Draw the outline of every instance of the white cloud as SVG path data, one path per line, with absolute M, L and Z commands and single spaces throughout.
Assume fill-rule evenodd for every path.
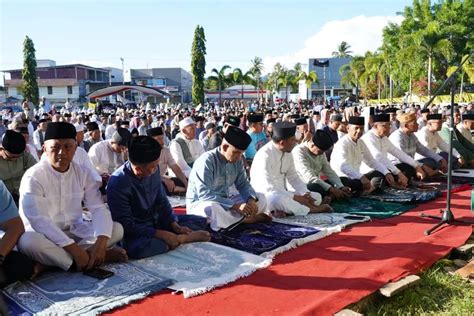
M 279 62 L 284 65 L 292 68 L 298 61 L 306 65 L 309 58 L 320 58 L 331 57 L 332 53 L 342 41 L 346 41 L 351 47 L 350 49 L 354 55 L 363 55 L 368 50 L 373 51 L 380 47 L 382 43 L 382 29 L 390 22 L 399 23 L 404 19 L 400 16 L 374 16 L 368 17 L 361 15 L 345 20 L 335 20 L 325 23 L 319 31 L 305 41 L 304 47 L 293 53 L 280 56 L 268 56 L 263 58 L 266 71 L 270 72 L 275 64 Z

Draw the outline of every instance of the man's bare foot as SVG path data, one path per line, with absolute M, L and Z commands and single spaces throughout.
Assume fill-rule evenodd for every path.
M 33 272 L 30 278 L 32 280 L 39 276 L 42 273 L 48 270 L 49 268 L 49 267 L 38 262 L 35 262 L 33 268 Z
M 317 206 L 312 206 L 310 209 L 310 213 L 319 213 L 332 212 L 333 210 L 333 209 L 330 205 L 326 204 L 322 204 Z
M 119 247 L 114 247 L 106 250 L 105 258 L 105 262 L 108 263 L 125 262 L 129 259 L 125 250 Z
M 243 220 L 243 223 L 247 224 L 258 223 L 270 223 L 272 220 L 272 218 L 266 214 L 264 213 L 259 213 L 254 216 L 248 217 Z
M 196 231 L 192 231 L 191 233 L 178 235 L 178 239 L 180 242 L 180 244 L 186 243 L 204 241 L 202 242 L 209 241 L 210 241 L 211 237 L 210 233 L 206 231 L 200 230 Z

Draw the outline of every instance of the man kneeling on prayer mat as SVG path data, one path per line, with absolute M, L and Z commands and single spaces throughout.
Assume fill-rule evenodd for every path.
M 328 133 L 322 130 L 316 130 L 311 140 L 304 142 L 293 149 L 292 153 L 295 164 L 296 171 L 300 177 L 306 184 L 308 190 L 319 193 L 324 197 L 329 197 L 332 199 L 345 199 L 349 197 L 351 192 L 350 188 L 343 185 L 340 179 L 331 167 L 326 157 L 325 152 L 331 149 L 333 145 L 333 141 Z M 328 179 L 325 181 L 320 178 L 321 175 L 325 175 Z
M 320 194 L 316 192 L 311 192 L 307 189 L 306 185 L 297 174 L 291 152 L 297 142 L 295 137 L 296 127 L 295 123 L 285 122 L 276 122 L 273 127 L 272 141 L 268 143 L 258 151 L 255 157 L 250 171 L 251 185 L 259 192 L 265 195 L 268 204 L 267 211 L 272 211 L 276 212 L 281 211 L 287 214 L 300 215 L 305 215 L 309 213 L 324 212 L 333 210 L 328 204 L 321 204 L 322 198 Z M 287 182 L 290 186 L 291 192 L 287 187 Z
M 171 195 L 186 192 L 188 181 L 186 177 L 171 155 L 169 148 L 165 146 L 164 136 L 164 132 L 162 127 L 149 128 L 151 129 L 146 130 L 146 134 L 152 137 L 159 143 L 161 147 L 161 151 L 159 161 L 159 167 L 161 179 L 162 183 L 164 184 L 167 195 Z M 169 168 L 176 177 L 173 177 L 166 175 Z
M 241 220 L 245 223 L 252 223 L 266 221 L 271 221 L 270 217 L 263 213 L 266 209 L 266 200 L 264 195 L 256 193 L 248 181 L 242 156 L 252 140 L 250 136 L 238 127 L 229 125 L 226 130 L 222 144 L 217 148 L 207 152 L 197 159 L 190 174 L 187 196 L 187 209 L 189 213 L 207 217 L 210 222 L 210 228 L 216 231 L 230 226 Z M 229 193 L 229 188 L 234 185 L 241 195 L 232 199 Z
M 418 159 L 417 161 L 421 163 L 423 170 L 428 177 L 434 176 L 438 173 L 438 169 L 443 172 L 447 172 L 447 161 L 442 157 L 425 146 L 420 142 L 415 134 L 418 129 L 418 124 L 416 121 L 416 117 L 415 113 L 402 113 L 397 116 L 397 119 L 400 123 L 400 128 L 395 131 L 390 135 L 389 140 L 398 148 L 411 157 L 415 159 L 415 154 L 417 153 L 424 157 L 423 159 Z M 400 162 L 396 157 L 393 161 L 397 163 Z
M 123 237 L 123 229 L 120 224 L 112 221 L 110 212 L 104 203 L 99 190 L 99 184 L 95 179 L 91 170 L 74 162 L 73 158 L 77 147 L 75 127 L 71 123 L 61 122 L 53 122 L 48 125 L 45 135 L 44 149 L 48 159 L 42 160 L 27 171 L 22 179 L 20 187 L 20 215 L 25 224 L 26 231 L 19 240 L 18 247 L 20 251 L 36 261 L 44 265 L 58 267 L 64 270 L 74 268 L 79 271 L 112 262 L 123 262 L 127 260 L 126 252 L 122 249 L 114 246 Z M 91 221 L 84 220 L 82 202 L 90 213 Z
M 397 181 L 393 186 L 406 187 L 408 183 L 412 178 L 416 177 L 421 179 L 425 179 L 425 174 L 422 168 L 422 164 L 418 162 L 391 143 L 387 136 L 389 135 L 391 126 L 389 114 L 373 115 L 373 125 L 371 129 L 361 137 L 374 159 L 386 167 L 393 174 Z M 363 163 L 361 169 L 363 174 L 371 171 L 370 167 L 367 164 Z M 394 164 L 387 154 L 389 154 L 402 162 Z
M 210 240 L 210 235 L 207 231 L 193 230 L 177 223 L 188 222 L 190 227 L 193 225 L 200 228 L 205 228 L 207 219 L 189 215 L 174 216 L 158 171 L 160 160 L 161 146 L 156 140 L 149 136 L 139 136 L 131 139 L 128 149 L 130 159 L 113 173 L 107 185 L 107 196 L 113 219 L 122 224 L 124 228 L 124 237 L 122 244 L 131 258 L 139 259 L 164 253 L 185 243 Z
M 343 184 L 351 188 L 352 191 L 361 194 L 367 194 L 381 187 L 385 179 L 390 185 L 395 182 L 393 176 L 387 168 L 378 161 L 374 159 L 364 142 L 360 139 L 364 131 L 364 117 L 351 116 L 348 122 L 349 124 L 348 133 L 337 142 L 334 147 L 331 158 L 331 166 L 341 179 Z M 360 170 L 362 162 L 366 163 L 371 168 L 370 172 L 363 174 Z

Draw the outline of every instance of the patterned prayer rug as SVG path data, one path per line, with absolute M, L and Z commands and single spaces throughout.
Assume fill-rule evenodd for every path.
M 415 187 L 403 189 L 398 189 L 387 187 L 372 193 L 366 196 L 363 196 L 363 198 L 389 202 L 407 203 L 414 202 L 424 202 L 432 200 L 441 195 L 441 191 L 435 186 L 431 186 L 424 184 L 422 184 Z
M 182 293 L 187 298 L 205 293 L 215 288 L 231 282 L 239 278 L 247 276 L 259 269 L 265 268 L 271 264 L 271 260 L 241 251 L 208 242 L 197 242 L 183 245 L 167 253 L 148 258 L 138 260 L 133 262 L 134 265 L 148 271 L 153 271 L 161 275 L 165 275 L 174 281 L 169 288 Z
M 405 204 L 386 202 L 378 201 L 380 200 L 362 198 L 352 198 L 349 200 L 345 200 L 335 201 L 330 205 L 334 208 L 334 212 L 341 213 L 358 214 L 357 215 L 369 216 L 372 218 L 387 218 L 395 216 L 403 213 L 415 207 L 415 205 L 411 204 Z
M 289 216 L 281 218 L 274 218 L 274 221 L 281 223 L 296 225 L 313 227 L 319 230 L 326 230 L 328 235 L 334 233 L 342 231 L 346 227 L 353 224 L 361 222 L 369 221 L 371 217 L 344 213 L 312 213 L 304 216 Z
M 304 227 L 274 222 L 271 223 L 241 224 L 232 230 L 228 231 L 222 231 L 217 232 L 211 231 L 212 242 L 266 257 L 272 257 L 278 254 L 306 243 L 326 236 L 326 231 L 310 227 Z
M 172 282 L 169 278 L 165 278 L 155 271 L 149 271 L 129 263 L 107 265 L 103 268 L 116 273 L 112 277 L 102 280 L 98 280 L 80 273 L 62 272 L 55 272 L 45 273 L 33 282 L 18 282 L 6 287 L 3 292 L 9 301 L 12 315 L 26 314 L 49 315 L 96 315 L 101 313 L 126 304 L 134 300 L 140 299 L 169 286 Z

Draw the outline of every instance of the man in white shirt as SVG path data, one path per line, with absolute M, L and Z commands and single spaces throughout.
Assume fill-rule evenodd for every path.
M 311 192 L 307 189 L 306 185 L 297 174 L 291 152 L 297 143 L 295 136 L 296 126 L 294 123 L 286 122 L 276 122 L 273 127 L 272 141 L 268 143 L 259 150 L 255 156 L 250 171 L 251 185 L 259 193 L 264 194 L 267 200 L 267 211 L 282 211 L 288 214 L 299 215 L 305 215 L 309 213 L 332 211 L 332 208 L 328 204 L 321 204 L 322 200 L 321 195 L 316 192 Z M 288 183 L 291 187 L 291 191 L 287 186 Z
M 73 162 L 73 158 L 76 150 L 76 132 L 73 125 L 65 122 L 49 123 L 45 136 L 44 148 L 48 159 L 41 161 L 26 172 L 20 186 L 20 215 L 25 224 L 26 231 L 19 240 L 18 246 L 19 250 L 36 261 L 44 265 L 58 267 L 66 271 L 74 268 L 79 271 L 110 262 L 122 262 L 127 260 L 127 255 L 122 248 L 109 248 L 122 239 L 123 229 L 121 225 L 112 221 L 110 212 L 103 202 L 99 190 L 99 186 L 92 174 L 88 169 Z M 92 221 L 84 221 L 82 202 L 91 214 Z
M 420 111 L 421 116 L 417 119 L 418 127 L 420 129 L 426 126 L 428 121 L 427 117 L 430 113 L 430 110 L 428 109 L 424 109 Z
M 131 137 L 131 133 L 127 129 L 119 128 L 113 135 L 111 139 L 102 141 L 92 146 L 89 151 L 88 154 L 92 163 L 100 175 L 107 178 L 119 167 L 127 160 L 127 144 Z
M 417 132 L 415 134 L 421 144 L 422 144 L 434 152 L 439 154 L 446 160 L 448 160 L 449 152 L 449 146 L 441 137 L 438 133 L 442 127 L 442 114 L 427 114 L 427 120 L 426 125 Z M 453 160 L 453 168 L 456 169 L 464 165 L 464 159 L 454 147 L 452 154 L 458 161 Z M 415 159 L 421 159 L 424 157 L 416 153 Z
M 473 137 L 471 133 L 471 132 L 474 128 L 474 114 L 470 113 L 463 113 L 462 118 L 462 123 L 458 124 L 457 128 L 466 139 L 472 143 L 474 143 L 473 141 Z
M 361 194 L 367 194 L 381 187 L 385 181 L 391 186 L 395 181 L 393 176 L 386 167 L 372 157 L 369 150 L 365 144 L 361 139 L 364 129 L 364 117 L 350 116 L 349 123 L 348 134 L 341 138 L 335 145 L 331 157 L 331 166 L 341 179 L 342 183 L 346 186 L 350 187 L 352 191 Z M 371 168 L 369 172 L 364 174 L 360 169 L 363 161 Z
M 390 116 L 386 114 L 373 115 L 373 125 L 372 129 L 362 136 L 362 139 L 369 150 L 374 159 L 381 163 L 383 165 L 393 174 L 397 181 L 397 185 L 404 187 L 408 184 L 409 180 L 416 176 L 421 179 L 424 179 L 425 175 L 422 168 L 422 164 L 418 162 L 391 143 L 387 136 L 390 134 Z M 395 165 L 389 158 L 388 153 L 400 160 L 401 162 Z M 365 173 L 370 172 L 371 168 L 364 163 L 362 163 L 362 172 Z
M 39 123 L 36 130 L 33 133 L 33 142 L 38 152 L 41 153 L 42 151 L 42 146 L 44 142 L 44 137 L 49 120 L 45 119 L 41 119 L 37 122 Z
M 201 156 L 204 152 L 204 148 L 199 140 L 195 139 L 196 129 L 196 125 L 194 121 L 190 117 L 186 117 L 179 122 L 180 133 L 176 137 L 170 144 L 170 149 L 171 155 L 183 172 L 188 179 L 194 162 L 199 156 Z M 175 174 L 170 174 L 173 176 Z

